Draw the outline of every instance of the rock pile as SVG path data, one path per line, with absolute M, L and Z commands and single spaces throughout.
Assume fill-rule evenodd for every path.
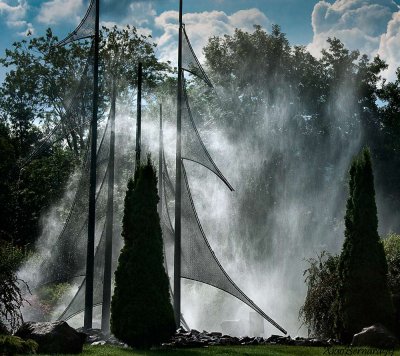
M 196 347 L 219 346 L 250 345 L 272 345 L 277 344 L 282 345 L 305 346 L 320 346 L 318 347 L 330 346 L 339 344 L 338 341 L 330 339 L 329 340 L 325 340 L 310 338 L 305 338 L 297 337 L 293 339 L 289 336 L 285 336 L 273 335 L 268 338 L 258 337 L 250 337 L 246 336 L 242 337 L 235 337 L 223 334 L 219 332 L 209 332 L 205 331 L 201 332 L 193 329 L 189 331 L 185 331 L 184 329 L 178 329 L 171 341 L 162 345 L 165 348 L 185 348 L 187 347 L 192 348 Z
M 115 338 L 115 336 L 111 335 L 105 335 L 102 331 L 101 329 L 91 329 L 85 330 L 82 328 L 80 328 L 76 330 L 85 334 L 86 334 L 86 338 L 85 343 L 93 346 L 100 345 L 111 345 L 123 347 L 129 347 L 124 343 Z

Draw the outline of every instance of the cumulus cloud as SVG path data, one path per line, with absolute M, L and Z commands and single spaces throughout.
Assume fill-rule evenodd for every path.
M 254 29 L 253 25 L 258 24 L 268 29 L 271 23 L 264 13 L 255 8 L 246 10 L 241 10 L 229 15 L 222 11 L 216 11 L 184 14 L 183 18 L 190 41 L 194 49 L 200 60 L 204 60 L 202 50 L 207 43 L 208 37 L 234 33 L 235 28 L 240 28 L 247 31 L 251 31 Z M 159 54 L 160 58 L 165 61 L 169 60 L 176 65 L 177 42 L 178 34 L 178 12 L 174 11 L 166 11 L 159 15 L 155 20 L 155 25 L 162 30 L 162 35 L 157 39 Z
M 25 17 L 28 7 L 28 3 L 24 0 L 19 0 L 16 6 L 11 5 L 4 1 L 0 1 L 0 14 L 6 16 L 7 20 L 11 22 L 20 20 Z
M 77 22 L 79 21 L 83 10 L 83 0 L 52 0 L 43 3 L 40 8 L 37 20 L 42 23 L 49 25 L 53 25 L 58 23 L 62 21 Z
M 390 67 L 386 70 L 385 76 L 390 79 L 394 79 L 395 77 L 396 70 L 400 65 L 400 51 L 399 47 L 400 41 L 400 12 L 398 12 L 393 15 L 387 26 L 387 30 L 386 33 L 382 35 L 378 52 L 381 57 L 386 60 Z
M 154 17 L 157 15 L 152 2 L 132 1 L 127 2 L 124 14 L 118 21 L 112 20 L 108 20 L 102 21 L 101 25 L 108 27 L 112 27 L 117 26 L 118 28 L 122 28 L 129 24 L 135 26 L 137 30 L 138 34 L 147 36 L 152 35 L 152 31 L 151 27 L 154 21 Z
M 398 16 L 400 9 L 394 0 L 337 0 L 332 3 L 322 0 L 315 5 L 312 14 L 312 26 L 314 34 L 312 43 L 309 44 L 308 48 L 314 55 L 319 56 L 321 49 L 327 47 L 326 41 L 328 37 L 338 37 L 349 49 L 359 49 L 361 53 L 365 53 L 372 57 L 379 54 L 388 61 L 391 67 L 400 64 L 397 54 L 393 45 L 398 35 Z M 397 58 L 396 62 L 392 61 Z
M 12 28 L 19 29 L 17 30 L 21 32 L 17 32 L 18 35 L 24 36 L 29 33 L 34 34 L 34 29 L 31 23 L 24 20 L 26 16 L 29 7 L 26 0 L 18 0 L 18 3 L 15 5 L 11 5 L 4 1 L 0 1 L 0 15 L 4 16 L 7 27 Z
M 113 16 L 122 17 L 126 17 L 126 13 L 128 8 L 133 4 L 143 4 L 153 6 L 153 4 L 170 2 L 171 3 L 175 2 L 175 0 L 117 0 L 119 1 L 111 0 L 102 0 L 102 11 L 107 14 Z

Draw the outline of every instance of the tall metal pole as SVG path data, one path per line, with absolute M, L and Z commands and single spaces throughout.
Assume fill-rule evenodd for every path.
M 90 175 L 89 198 L 88 232 L 87 249 L 86 272 L 85 306 L 84 319 L 84 328 L 88 329 L 92 328 L 93 304 L 93 281 L 94 259 L 95 224 L 95 211 L 96 191 L 97 141 L 97 127 L 98 105 L 98 73 L 99 51 L 99 0 L 96 0 L 96 6 L 94 46 L 94 68 L 93 72 L 94 76 L 93 83 L 93 109 L 91 125 L 91 152 Z
M 175 235 L 174 258 L 174 309 L 176 326 L 180 327 L 181 303 L 181 127 L 182 105 L 182 75 L 183 77 L 182 65 L 182 0 L 180 0 L 179 7 L 179 34 L 178 57 L 178 74 L 177 107 L 177 129 L 176 152 L 176 176 L 175 199 Z
M 103 281 L 103 291 L 102 314 L 101 328 L 103 333 L 107 336 L 110 332 L 110 316 L 111 300 L 112 258 L 113 223 L 114 203 L 114 175 L 115 163 L 114 165 L 115 157 L 115 124 L 116 102 L 116 82 L 113 78 L 112 89 L 110 124 L 110 146 L 108 172 L 108 188 L 107 211 L 106 224 L 105 247 L 105 251 L 104 260 L 105 258 Z
M 137 94 L 137 116 L 136 137 L 136 157 L 135 166 L 136 170 L 137 170 L 140 164 L 141 148 L 141 108 L 142 86 L 142 63 L 139 63 L 138 66 L 137 79 L 138 83 Z
M 161 219 L 162 210 L 163 196 L 162 190 L 163 172 L 163 133 L 162 112 L 162 105 L 161 103 L 159 107 L 160 109 L 160 118 L 159 139 L 159 166 L 158 173 L 158 188 L 159 200 L 158 211 L 160 219 Z

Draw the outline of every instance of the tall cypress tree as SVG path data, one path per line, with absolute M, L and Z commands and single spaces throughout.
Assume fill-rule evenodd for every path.
M 339 276 L 340 284 L 338 290 L 336 325 L 338 336 L 343 342 L 350 342 L 354 334 L 360 332 L 363 328 L 379 322 L 389 328 L 393 328 L 394 315 L 393 308 L 387 283 L 387 264 L 382 243 L 378 234 L 378 226 L 377 209 L 375 201 L 374 181 L 370 153 L 368 149 L 364 149 L 353 161 L 350 170 L 349 193 L 345 218 L 345 239 L 339 261 Z
M 116 337 L 130 346 L 140 348 L 147 348 L 153 345 L 158 345 L 172 336 L 175 330 L 175 324 L 173 310 L 170 300 L 168 278 L 163 265 L 163 248 L 162 235 L 157 208 L 159 198 L 157 194 L 157 179 L 155 171 L 149 157 L 146 165 L 140 165 L 135 175 L 135 180 L 129 180 L 125 201 L 122 235 L 125 243 L 120 255 L 118 267 L 115 274 L 115 288 L 111 308 L 111 331 Z

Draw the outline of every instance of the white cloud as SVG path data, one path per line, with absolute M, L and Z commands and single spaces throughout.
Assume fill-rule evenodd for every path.
M 0 0 L 0 14 L 6 16 L 8 21 L 15 21 L 20 20 L 24 18 L 26 14 L 28 9 L 28 5 L 26 1 L 24 0 L 19 0 L 17 5 L 13 6 L 8 4 L 7 2 L 3 1 Z
M 150 27 L 152 24 L 156 15 L 156 11 L 151 3 L 135 2 L 131 2 L 127 8 L 127 13 L 118 22 L 114 21 L 102 21 L 100 25 L 110 28 L 116 26 L 121 29 L 128 25 L 135 26 L 139 35 L 143 35 L 147 36 L 152 35 L 152 30 Z
M 313 40 L 308 47 L 312 54 L 319 56 L 321 49 L 327 47 L 326 40 L 330 37 L 337 37 L 350 49 L 359 49 L 361 53 L 365 53 L 372 57 L 379 53 L 392 67 L 400 64 L 397 52 L 395 53 L 394 43 L 399 33 L 399 26 L 398 22 L 399 6 L 392 0 L 336 0 L 332 4 L 322 0 L 317 3 L 314 7 L 312 15 L 312 24 L 314 35 Z
M 18 35 L 25 36 L 29 33 L 34 34 L 34 29 L 32 24 L 24 20 L 26 16 L 29 7 L 26 0 L 18 0 L 18 3 L 14 6 L 0 0 L 0 15 L 5 16 L 5 22 L 7 27 L 19 29 L 22 32 L 17 32 Z M 26 29 L 22 30 L 23 26 Z
M 216 11 L 197 13 L 190 13 L 184 14 L 183 18 L 189 38 L 194 49 L 201 62 L 204 58 L 202 50 L 207 43 L 209 37 L 222 35 L 226 34 L 230 35 L 234 33 L 235 28 L 240 28 L 247 31 L 254 31 L 253 25 L 257 24 L 267 28 L 271 25 L 270 21 L 263 12 L 255 8 L 245 10 L 241 10 L 228 16 L 224 11 Z M 157 40 L 159 53 L 161 60 L 169 60 L 176 65 L 178 30 L 178 12 L 174 11 L 166 11 L 155 18 L 155 25 L 164 32 Z
M 141 27 L 150 23 L 150 20 L 156 16 L 156 12 L 152 4 L 150 3 L 138 2 L 134 2 L 129 5 L 130 16 L 128 17 L 133 21 L 133 25 L 137 27 Z
M 67 21 L 76 23 L 81 19 L 83 8 L 83 0 L 52 0 L 43 3 L 39 11 L 37 18 L 38 21 L 45 24 L 50 25 L 56 24 L 62 21 Z
M 388 79 L 394 79 L 396 70 L 400 65 L 400 11 L 393 15 L 387 26 L 387 31 L 381 37 L 380 46 L 378 52 L 381 57 L 386 60 L 389 65 L 389 67 L 385 74 Z

